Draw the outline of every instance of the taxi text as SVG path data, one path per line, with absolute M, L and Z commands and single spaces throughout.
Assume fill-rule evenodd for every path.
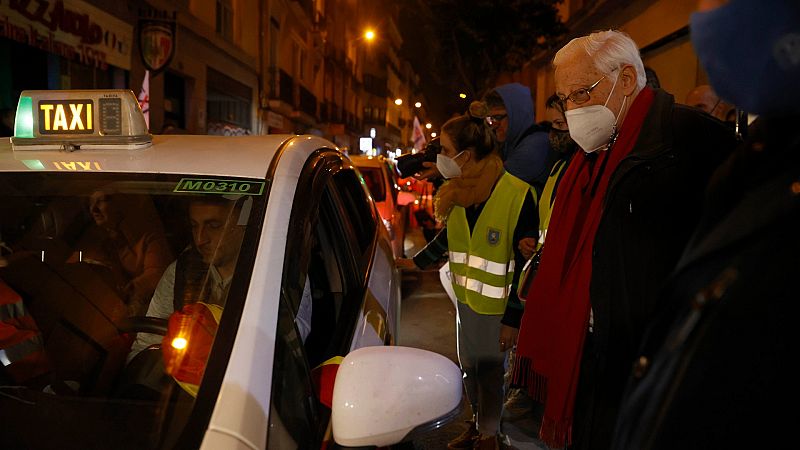
M 89 100 L 54 100 L 52 101 L 41 101 L 38 103 L 39 121 L 39 130 L 40 134 L 90 134 L 94 132 L 93 117 L 93 101 Z

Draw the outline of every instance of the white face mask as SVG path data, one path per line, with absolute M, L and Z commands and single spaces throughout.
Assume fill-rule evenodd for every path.
M 567 111 L 565 113 L 570 135 L 575 142 L 587 153 L 591 153 L 601 149 L 606 150 L 615 133 L 617 121 L 619 114 L 615 117 L 612 111 L 606 106 L 620 76 L 618 76 L 604 105 L 592 105 Z M 624 108 L 628 96 L 625 96 L 620 111 L 620 115 Z
M 458 153 L 455 157 L 451 158 L 440 153 L 437 156 L 436 166 L 442 176 L 446 179 L 460 177 L 462 173 L 460 165 L 454 160 L 459 157 L 464 151 Z

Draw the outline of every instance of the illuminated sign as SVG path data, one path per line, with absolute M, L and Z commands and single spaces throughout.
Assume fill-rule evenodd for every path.
M 38 102 L 39 130 L 39 134 L 91 134 L 94 132 L 93 115 L 93 101 L 89 100 L 81 99 L 79 100 L 56 100 L 42 101 Z
M 103 170 L 99 163 L 95 161 L 53 161 L 52 163 L 57 170 L 62 171 L 101 171 Z
M 173 192 L 194 193 L 236 194 L 243 195 L 262 195 L 265 183 L 256 181 L 227 180 L 194 178 L 183 178 L 177 185 Z
M 74 150 L 95 148 L 140 149 L 150 147 L 152 139 L 137 100 L 131 90 L 32 90 L 21 92 L 15 119 L 14 137 L 11 139 L 14 150 Z

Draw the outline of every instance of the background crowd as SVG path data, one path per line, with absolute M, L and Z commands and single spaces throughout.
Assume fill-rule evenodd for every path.
M 796 374 L 786 361 L 791 352 L 790 322 L 796 311 L 799 240 L 795 238 L 800 219 L 800 137 L 796 129 L 800 100 L 800 5 L 791 0 L 701 0 L 691 19 L 691 41 L 710 80 L 679 100 L 660 88 L 656 73 L 644 66 L 636 42 L 618 30 L 599 31 L 574 39 L 558 51 L 553 61 L 556 92 L 547 100 L 547 121 L 535 122 L 530 90 L 516 83 L 496 87 L 443 127 L 441 153 L 418 177 L 447 180 L 437 191 L 436 216 L 446 226 L 413 260 L 398 260 L 402 268 L 427 268 L 447 254 L 452 287 L 458 302 L 457 334 L 467 396 L 474 414 L 467 431 L 449 443 L 449 448 L 562 448 L 579 449 L 756 448 L 785 446 L 788 442 L 788 393 Z

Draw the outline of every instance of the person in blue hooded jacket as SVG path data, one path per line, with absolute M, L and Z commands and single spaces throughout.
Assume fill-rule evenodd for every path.
M 550 151 L 548 132 L 535 124 L 533 103 L 530 88 L 519 83 L 509 83 L 494 88 L 483 97 L 491 112 L 487 121 L 495 132 L 496 138 L 501 147 L 501 154 L 506 170 L 511 174 L 534 186 L 540 194 L 549 174 L 548 159 Z

